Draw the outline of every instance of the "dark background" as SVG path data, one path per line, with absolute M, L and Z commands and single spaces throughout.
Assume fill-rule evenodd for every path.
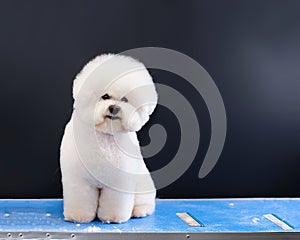
M 72 109 L 71 87 L 73 78 L 85 63 L 97 54 L 108 52 L 116 53 L 133 48 L 151 46 L 170 48 L 186 54 L 198 61 L 210 74 L 221 92 L 227 112 L 228 130 L 224 150 L 215 168 L 205 179 L 198 179 L 198 172 L 206 152 L 210 137 L 210 118 L 205 104 L 194 88 L 175 75 L 157 70 L 151 70 L 155 81 L 167 84 L 177 89 L 188 98 L 198 115 L 201 131 L 201 144 L 197 157 L 188 171 L 172 185 L 159 191 L 157 196 L 165 198 L 228 197 L 253 197 L 270 196 L 279 197 L 300 196 L 300 8 L 300 1 L 255 0 L 183 1 L 61 1 L 1 0 L 0 5 L 0 65 L 1 69 L 0 120 L 0 198 L 49 198 L 62 196 L 59 166 L 59 147 L 64 127 L 70 116 Z M 155 170 L 171 160 L 179 143 L 178 121 L 172 112 L 163 107 L 158 107 L 151 121 L 139 134 L 142 144 L 147 144 L 149 140 L 147 130 L 153 123 L 163 124 L 168 132 L 168 141 L 163 150 L 154 158 L 146 160 L 150 169 Z

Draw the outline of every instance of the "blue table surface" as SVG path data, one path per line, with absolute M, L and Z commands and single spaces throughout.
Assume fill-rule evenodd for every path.
M 120 224 L 104 224 L 97 220 L 90 223 L 82 224 L 68 222 L 64 221 L 62 213 L 63 209 L 63 201 L 59 199 L 31 200 L 0 200 L 0 231 L 32 231 L 55 232 L 160 232 L 288 232 L 299 232 L 300 228 L 300 198 L 293 198 L 291 199 L 206 199 L 184 200 L 157 200 L 156 212 L 151 216 L 144 218 L 136 219 L 132 219 L 126 223 Z M 204 227 L 190 227 L 175 215 L 180 212 L 188 212 L 204 224 Z M 291 230 L 284 230 L 262 216 L 265 214 L 274 214 L 294 228 Z

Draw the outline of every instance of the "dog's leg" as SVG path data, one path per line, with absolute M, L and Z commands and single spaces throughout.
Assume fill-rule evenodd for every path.
M 150 174 L 148 175 L 144 175 L 148 177 L 146 177 L 137 181 L 137 182 L 134 207 L 132 212 L 132 216 L 135 217 L 144 217 L 153 213 L 155 209 L 155 201 L 156 191 L 151 177 Z M 144 189 L 146 185 L 147 187 L 148 188 Z
M 134 194 L 132 193 L 127 193 L 121 192 L 105 187 L 101 190 L 101 195 L 99 201 L 98 216 L 101 221 L 107 223 L 120 223 L 128 221 L 130 219 L 133 207 L 134 201 Z
M 133 217 L 144 217 L 153 213 L 155 209 L 155 202 L 156 190 L 153 181 L 149 172 L 144 162 L 142 160 L 139 165 L 139 172 L 141 173 L 140 177 L 136 179 L 136 190 L 134 208 L 132 214 Z
M 64 200 L 64 214 L 65 220 L 77 222 L 90 222 L 95 218 L 98 204 L 98 200 L 99 192 L 97 188 L 92 186 L 84 176 L 87 176 L 86 172 L 77 152 L 76 146 L 74 141 L 73 130 L 73 123 L 71 120 L 66 127 L 64 136 L 62 140 L 61 151 L 61 155 L 60 159 L 62 175 L 63 190 Z
M 97 188 L 93 187 L 87 182 L 83 179 L 78 178 L 75 182 L 69 182 L 63 186 L 64 192 L 64 214 L 65 220 L 75 222 L 89 222 L 95 219 L 98 203 L 99 190 Z

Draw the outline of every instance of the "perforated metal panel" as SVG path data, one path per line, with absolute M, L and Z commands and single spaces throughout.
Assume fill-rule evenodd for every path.
M 97 220 L 87 224 L 78 224 L 64 221 L 62 213 L 63 204 L 62 200 L 0 200 L 0 238 L 45 239 L 188 239 L 280 239 L 284 238 L 295 239 L 300 239 L 300 199 L 226 199 L 218 200 L 211 199 L 207 200 L 157 200 L 157 206 L 155 214 L 146 218 L 136 219 L 131 219 L 129 222 L 121 224 L 104 224 Z M 178 213 L 187 213 L 201 223 L 197 226 L 191 227 L 182 218 L 178 217 Z M 289 226 L 288 230 L 284 230 L 281 226 Z M 269 214 L 273 216 L 268 218 Z M 281 222 L 284 224 L 277 224 Z

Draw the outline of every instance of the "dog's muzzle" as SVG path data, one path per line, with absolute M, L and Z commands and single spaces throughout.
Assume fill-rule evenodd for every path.
M 114 105 L 110 105 L 108 108 L 110 115 L 106 115 L 105 117 L 111 119 L 111 120 L 120 119 L 120 117 L 116 116 L 120 111 L 121 108 L 118 106 Z
M 110 113 L 113 115 L 117 115 L 120 110 L 120 107 L 115 105 L 110 105 L 108 108 Z

